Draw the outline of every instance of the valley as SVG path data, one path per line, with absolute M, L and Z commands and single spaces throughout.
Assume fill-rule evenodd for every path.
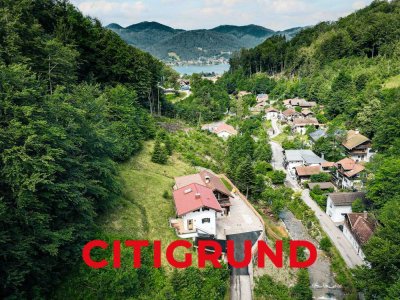
M 274 35 L 282 35 L 289 39 L 295 36 L 302 28 L 298 27 L 282 31 L 275 31 L 256 25 L 239 26 L 227 25 L 223 25 L 210 29 L 189 30 L 177 29 L 155 22 L 143 22 L 122 28 L 120 25 L 113 23 L 105 27 L 114 31 L 129 44 L 148 52 L 167 63 L 171 65 L 198 65 L 202 64 L 209 65 L 227 63 L 233 52 L 238 51 L 243 48 L 251 48 L 260 44 L 266 39 Z

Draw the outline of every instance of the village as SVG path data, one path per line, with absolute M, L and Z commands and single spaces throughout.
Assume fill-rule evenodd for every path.
M 311 101 L 297 98 L 281 101 L 270 101 L 268 94 L 253 95 L 249 92 L 242 91 L 233 96 L 238 100 L 242 97 L 255 97 L 256 103 L 249 107 L 249 113 L 244 119 L 257 116 L 269 124 L 268 133 L 273 154 L 272 165 L 275 170 L 280 170 L 286 173 L 285 185 L 301 194 L 302 199 L 307 206 L 313 210 L 321 226 L 339 252 L 348 267 L 352 268 L 367 263 L 362 248 L 375 231 L 376 223 L 365 211 L 353 211 L 354 203 L 362 204 L 367 202 L 365 190 L 366 173 L 365 166 L 374 154 L 371 141 L 356 129 L 347 131 L 339 130 L 331 133 L 325 124 L 319 123 L 315 115 L 323 111 L 323 107 Z M 263 219 L 244 194 L 223 174 L 216 174 L 208 169 L 199 169 L 198 173 L 176 178 L 173 193 L 176 217 L 169 220 L 170 225 L 175 231 L 178 238 L 189 238 L 195 241 L 203 239 L 214 239 L 220 243 L 224 252 L 227 239 L 233 239 L 238 241 L 251 240 L 254 248 L 259 239 L 268 240 Z M 327 160 L 324 154 L 318 155 L 312 150 L 314 143 L 330 134 L 340 143 L 340 149 L 345 157 L 336 161 Z M 201 125 L 201 130 L 215 135 L 224 141 L 239 134 L 239 129 L 228 121 L 233 114 L 227 111 L 227 118 L 221 121 Z M 231 294 L 234 300 L 234 295 L 238 290 L 247 294 L 250 300 L 254 284 L 253 267 L 249 266 L 246 270 L 233 270 L 231 278 L 239 278 L 237 284 L 231 285 Z M 285 135 L 285 139 L 301 138 L 303 148 L 283 149 L 281 135 Z M 315 286 L 325 286 L 336 299 L 340 299 L 340 293 L 335 286 L 331 287 L 323 280 L 315 278 Z M 290 226 L 286 226 L 290 236 Z

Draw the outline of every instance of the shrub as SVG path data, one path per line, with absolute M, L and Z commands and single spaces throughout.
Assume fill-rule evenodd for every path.
M 330 248 L 332 247 L 332 244 L 329 238 L 327 237 L 323 237 L 320 241 L 319 248 L 320 246 L 320 249 L 328 253 L 330 252 Z
M 280 170 L 276 170 L 268 173 L 268 176 L 271 180 L 273 184 L 283 184 L 286 178 L 286 174 L 285 172 Z
M 311 175 L 310 180 L 311 178 L 311 182 L 329 182 L 331 179 L 331 175 L 328 173 L 320 172 L 322 173 Z

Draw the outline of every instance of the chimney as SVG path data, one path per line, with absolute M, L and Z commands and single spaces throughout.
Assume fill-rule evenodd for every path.
M 359 134 L 359 129 L 356 129 L 355 132 L 355 134 Z
M 321 153 L 321 158 L 324 159 L 324 153 Z
M 201 195 L 200 193 L 196 193 L 195 196 L 196 199 L 200 199 Z
M 367 211 L 364 211 L 363 214 L 363 218 L 366 219 L 368 218 L 368 214 Z
M 210 183 L 210 176 L 208 175 L 205 176 L 205 181 L 206 183 Z

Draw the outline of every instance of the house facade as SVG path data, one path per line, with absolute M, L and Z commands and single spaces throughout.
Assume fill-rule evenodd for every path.
M 279 119 L 280 111 L 272 107 L 270 107 L 265 110 L 265 116 L 263 118 L 267 120 L 278 119 Z
M 333 175 L 333 179 L 335 183 L 339 188 L 351 190 L 356 191 L 362 190 L 364 188 L 365 172 L 364 173 L 365 167 L 357 162 L 350 158 L 345 158 L 335 163 L 332 174 Z
M 293 133 L 297 133 L 302 135 L 306 134 L 307 128 L 309 126 L 314 126 L 312 127 L 317 128 L 319 127 L 319 123 L 317 119 L 315 118 L 294 118 L 293 120 L 292 127 L 292 131 Z
M 300 114 L 293 109 L 290 108 L 282 112 L 282 114 L 281 119 L 287 122 L 287 123 L 291 123 L 295 118 L 299 117 Z
M 351 213 L 345 214 L 345 219 L 343 229 L 343 234 L 349 241 L 360 257 L 365 261 L 365 255 L 362 250 L 362 246 L 367 243 L 370 238 L 373 234 L 375 230 L 376 226 L 376 222 L 370 218 L 366 212 L 362 213 Z
M 318 165 L 314 165 L 316 166 L 299 166 L 295 167 L 295 172 L 297 179 L 300 183 L 304 183 L 305 181 L 309 181 L 312 175 L 316 175 L 322 172 L 322 170 L 320 166 Z
M 284 166 L 292 177 L 295 177 L 296 173 L 295 168 L 299 166 L 320 166 L 323 162 L 324 164 L 325 160 L 317 155 L 312 151 L 310 150 L 301 149 L 299 150 L 285 150 L 284 153 Z
M 356 161 L 362 161 L 369 162 L 374 153 L 372 150 L 372 146 L 371 140 L 364 135 L 360 134 L 358 130 L 351 130 L 348 131 L 345 139 L 342 144 L 344 147 L 348 156 Z
M 201 128 L 202 130 L 206 130 L 216 134 L 219 137 L 225 140 L 227 140 L 230 136 L 237 135 L 237 132 L 235 128 L 223 122 L 215 122 L 217 123 L 212 123 L 203 125 Z
M 173 196 L 177 218 L 169 220 L 171 227 L 175 228 L 177 235 L 182 238 L 190 238 L 202 236 L 206 236 L 212 238 L 216 236 L 216 224 L 217 214 L 223 211 L 214 194 L 210 188 L 196 183 L 193 183 L 175 190 L 174 189 Z
M 221 216 L 229 215 L 231 203 L 230 201 L 231 193 L 225 186 L 221 180 L 215 173 L 210 170 L 206 169 L 196 174 L 187 175 L 187 176 L 176 177 L 175 180 L 174 190 L 176 190 L 192 183 L 196 183 L 207 187 L 211 189 L 215 197 L 222 208 L 222 212 L 218 214 Z
M 345 215 L 352 212 L 352 203 L 357 199 L 365 200 L 365 193 L 361 192 L 340 192 L 338 193 L 332 193 L 328 195 L 326 209 L 326 214 L 331 218 L 334 223 L 340 223 L 344 221 Z

